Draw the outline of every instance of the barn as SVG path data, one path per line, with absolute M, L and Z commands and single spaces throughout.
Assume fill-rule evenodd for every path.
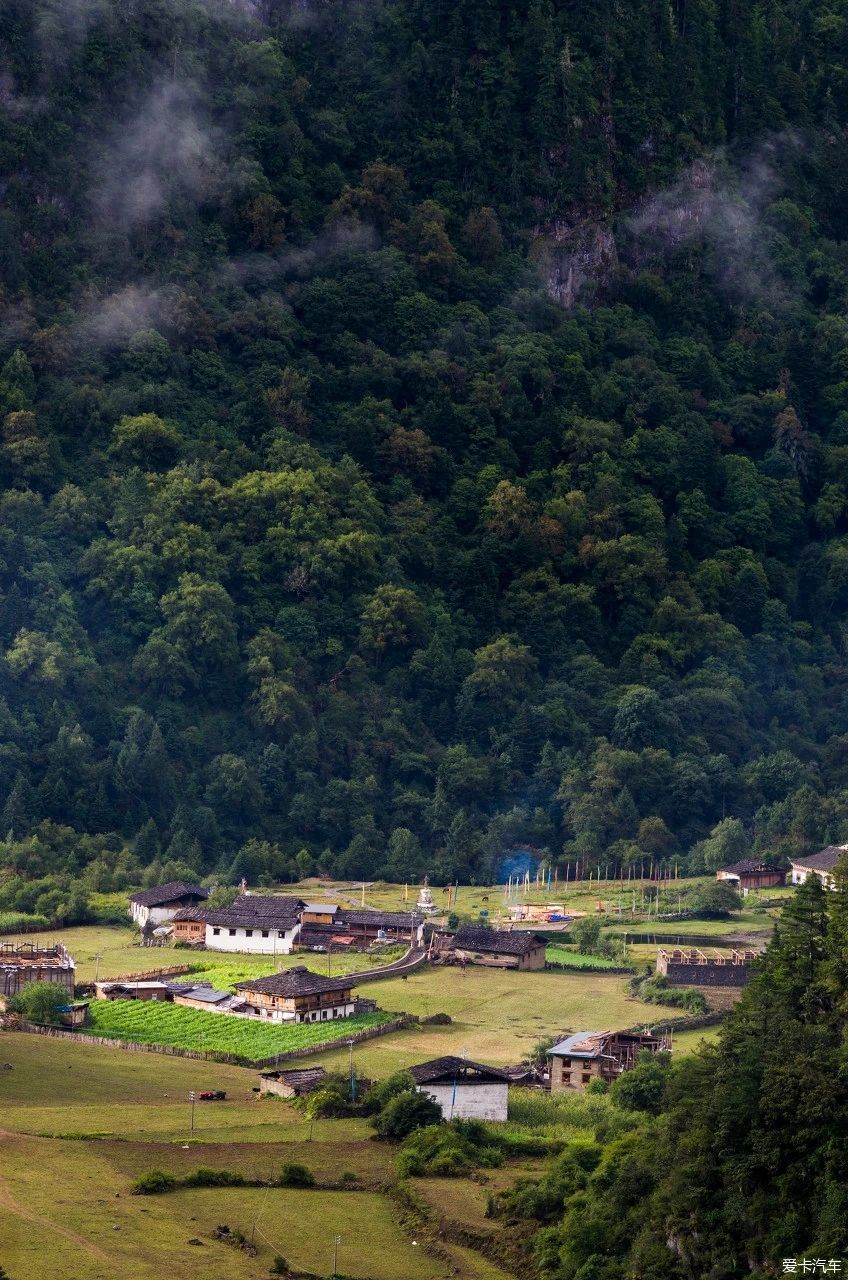
M 410 1071 L 419 1092 L 429 1095 L 440 1106 L 444 1120 L 473 1118 L 485 1120 L 507 1121 L 510 1076 L 507 1071 L 455 1056 L 444 1056 L 413 1066 Z

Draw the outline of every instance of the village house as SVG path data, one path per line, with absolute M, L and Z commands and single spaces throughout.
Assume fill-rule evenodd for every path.
M 208 891 L 201 886 L 179 881 L 140 891 L 131 896 L 129 913 L 136 924 L 141 928 L 149 924 L 154 926 L 172 921 L 175 915 L 182 909 L 196 906 L 208 897 Z
M 467 1059 L 453 1056 L 444 1056 L 412 1067 L 410 1071 L 419 1092 L 430 1096 L 440 1106 L 444 1120 L 471 1118 L 498 1121 L 507 1121 L 510 1075 L 506 1070 L 477 1063 Z
M 532 970 L 543 969 L 545 964 L 545 940 L 535 933 L 517 930 L 497 930 L 484 926 L 467 926 L 459 929 L 447 945 L 446 957 L 458 962 L 493 967 Z
M 172 942 L 194 946 L 205 946 L 207 915 L 207 911 L 201 907 L 184 908 L 177 912 L 172 921 Z
M 815 875 L 826 889 L 832 889 L 836 886 L 833 873 L 837 863 L 848 850 L 848 844 L 840 846 L 829 846 L 814 854 L 790 860 L 789 882 L 793 885 L 802 884 L 810 875 Z
M 331 979 L 322 977 L 303 966 L 297 966 L 282 972 L 261 978 L 254 978 L 235 984 L 250 1011 L 255 1011 L 259 1016 L 282 1022 L 316 1022 L 348 1017 L 353 1014 L 355 1005 L 350 978 Z
M 754 859 L 743 859 L 716 872 L 716 881 L 727 883 L 744 894 L 751 890 L 764 889 L 783 885 L 786 873 L 769 866 L 761 861 Z
M 0 946 L 0 997 L 10 998 L 17 994 L 25 985 L 35 982 L 49 982 L 61 984 L 72 998 L 75 984 L 75 962 L 61 942 L 45 945 L 38 945 L 31 943 L 3 942 Z
M 301 899 L 292 895 L 264 895 L 242 894 L 229 907 L 205 912 L 205 945 L 208 949 L 284 956 L 292 951 L 300 931 L 300 913 L 305 905 Z
M 261 1096 L 270 1095 L 288 1098 L 306 1096 L 321 1086 L 328 1075 L 323 1066 L 309 1068 L 286 1070 L 268 1070 L 260 1072 L 258 1092 Z
M 584 1089 L 595 1079 L 611 1083 L 623 1072 L 633 1067 L 639 1054 L 643 1049 L 654 1053 L 669 1050 L 668 1037 L 646 1033 L 603 1031 L 584 1031 L 573 1034 L 552 1047 L 548 1052 L 550 1061 L 550 1092 L 559 1092 L 568 1089 Z
M 309 904 L 301 913 L 301 931 L 298 941 L 301 947 L 313 949 L 343 948 L 353 946 L 365 948 L 374 943 L 404 942 L 422 944 L 425 919 L 420 914 L 403 912 L 386 912 L 373 909 L 344 908 L 334 904 Z

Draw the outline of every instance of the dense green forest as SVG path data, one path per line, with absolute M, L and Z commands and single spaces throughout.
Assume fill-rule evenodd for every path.
M 841 1274 L 848 1251 L 848 1085 L 846 1081 L 846 1029 L 848 1025 L 848 863 L 843 859 L 835 893 L 827 893 L 815 877 L 798 890 L 783 916 L 759 972 L 721 1032 L 720 1042 L 670 1068 L 655 1059 L 641 1063 L 611 1086 L 617 1102 L 644 1112 L 644 1123 L 621 1136 L 611 1130 L 590 1142 L 572 1143 L 539 1180 L 523 1179 L 504 1199 L 499 1211 L 509 1222 L 537 1228 L 527 1239 L 527 1267 L 545 1280 L 730 1280 L 741 1276 L 770 1277 L 787 1274 Z
M 572 0 L 306 0 L 259 5 L 167 0 L 2 0 L 0 17 L 0 862 L 16 874 L 0 906 L 44 909 L 21 885 L 58 872 L 101 890 L 183 874 L 282 879 L 321 869 L 338 876 L 488 880 L 517 844 L 590 865 L 673 857 L 697 871 L 752 850 L 775 857 L 848 837 L 848 248 L 848 13 L 840 0 L 688 0 L 579 4 Z

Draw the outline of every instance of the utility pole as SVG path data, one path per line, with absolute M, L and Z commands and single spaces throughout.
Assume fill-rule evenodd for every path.
M 95 957 L 96 964 L 95 967 L 95 975 L 94 980 L 95 984 L 97 983 L 99 974 L 99 964 L 102 957 L 99 952 Z
M 195 1091 L 190 1091 L 189 1096 L 189 1100 L 191 1104 L 191 1132 L 193 1135 L 195 1128 L 195 1111 L 196 1095 Z
M 349 1071 L 350 1093 L 351 1099 L 353 1102 L 355 1091 L 353 1069 L 353 1056 L 354 1042 L 352 1038 L 349 1042 Z
M 337 1259 L 338 1247 L 341 1242 L 341 1236 L 337 1233 L 334 1237 L 333 1258 L 333 1277 L 337 1277 Z

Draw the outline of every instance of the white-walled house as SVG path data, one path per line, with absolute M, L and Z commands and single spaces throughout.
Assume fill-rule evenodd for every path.
M 444 1120 L 473 1118 L 484 1120 L 507 1121 L 510 1074 L 501 1069 L 453 1056 L 445 1056 L 414 1066 L 410 1070 L 419 1092 L 428 1095 L 440 1106 Z
M 141 928 L 149 922 L 153 925 L 157 925 L 172 921 L 177 912 L 185 908 L 195 907 L 208 897 L 208 891 L 201 886 L 184 882 L 170 882 L 163 885 L 141 891 L 131 896 L 129 913 L 136 924 Z
M 814 854 L 790 860 L 790 870 L 787 882 L 793 885 L 800 885 L 811 875 L 817 876 L 826 890 L 834 887 L 833 871 L 837 863 L 848 850 L 848 844 L 840 846 L 829 846 Z
M 229 907 L 205 912 L 205 945 L 207 949 L 273 955 L 291 953 L 300 931 L 300 915 L 303 905 L 302 899 L 289 895 L 255 895 L 243 894 Z
M 260 978 L 253 978 L 236 984 L 235 988 L 246 1005 L 259 1016 L 278 1022 L 317 1022 L 349 1017 L 355 1010 L 351 978 L 326 978 L 311 971 L 304 966 L 296 966 L 279 973 Z

